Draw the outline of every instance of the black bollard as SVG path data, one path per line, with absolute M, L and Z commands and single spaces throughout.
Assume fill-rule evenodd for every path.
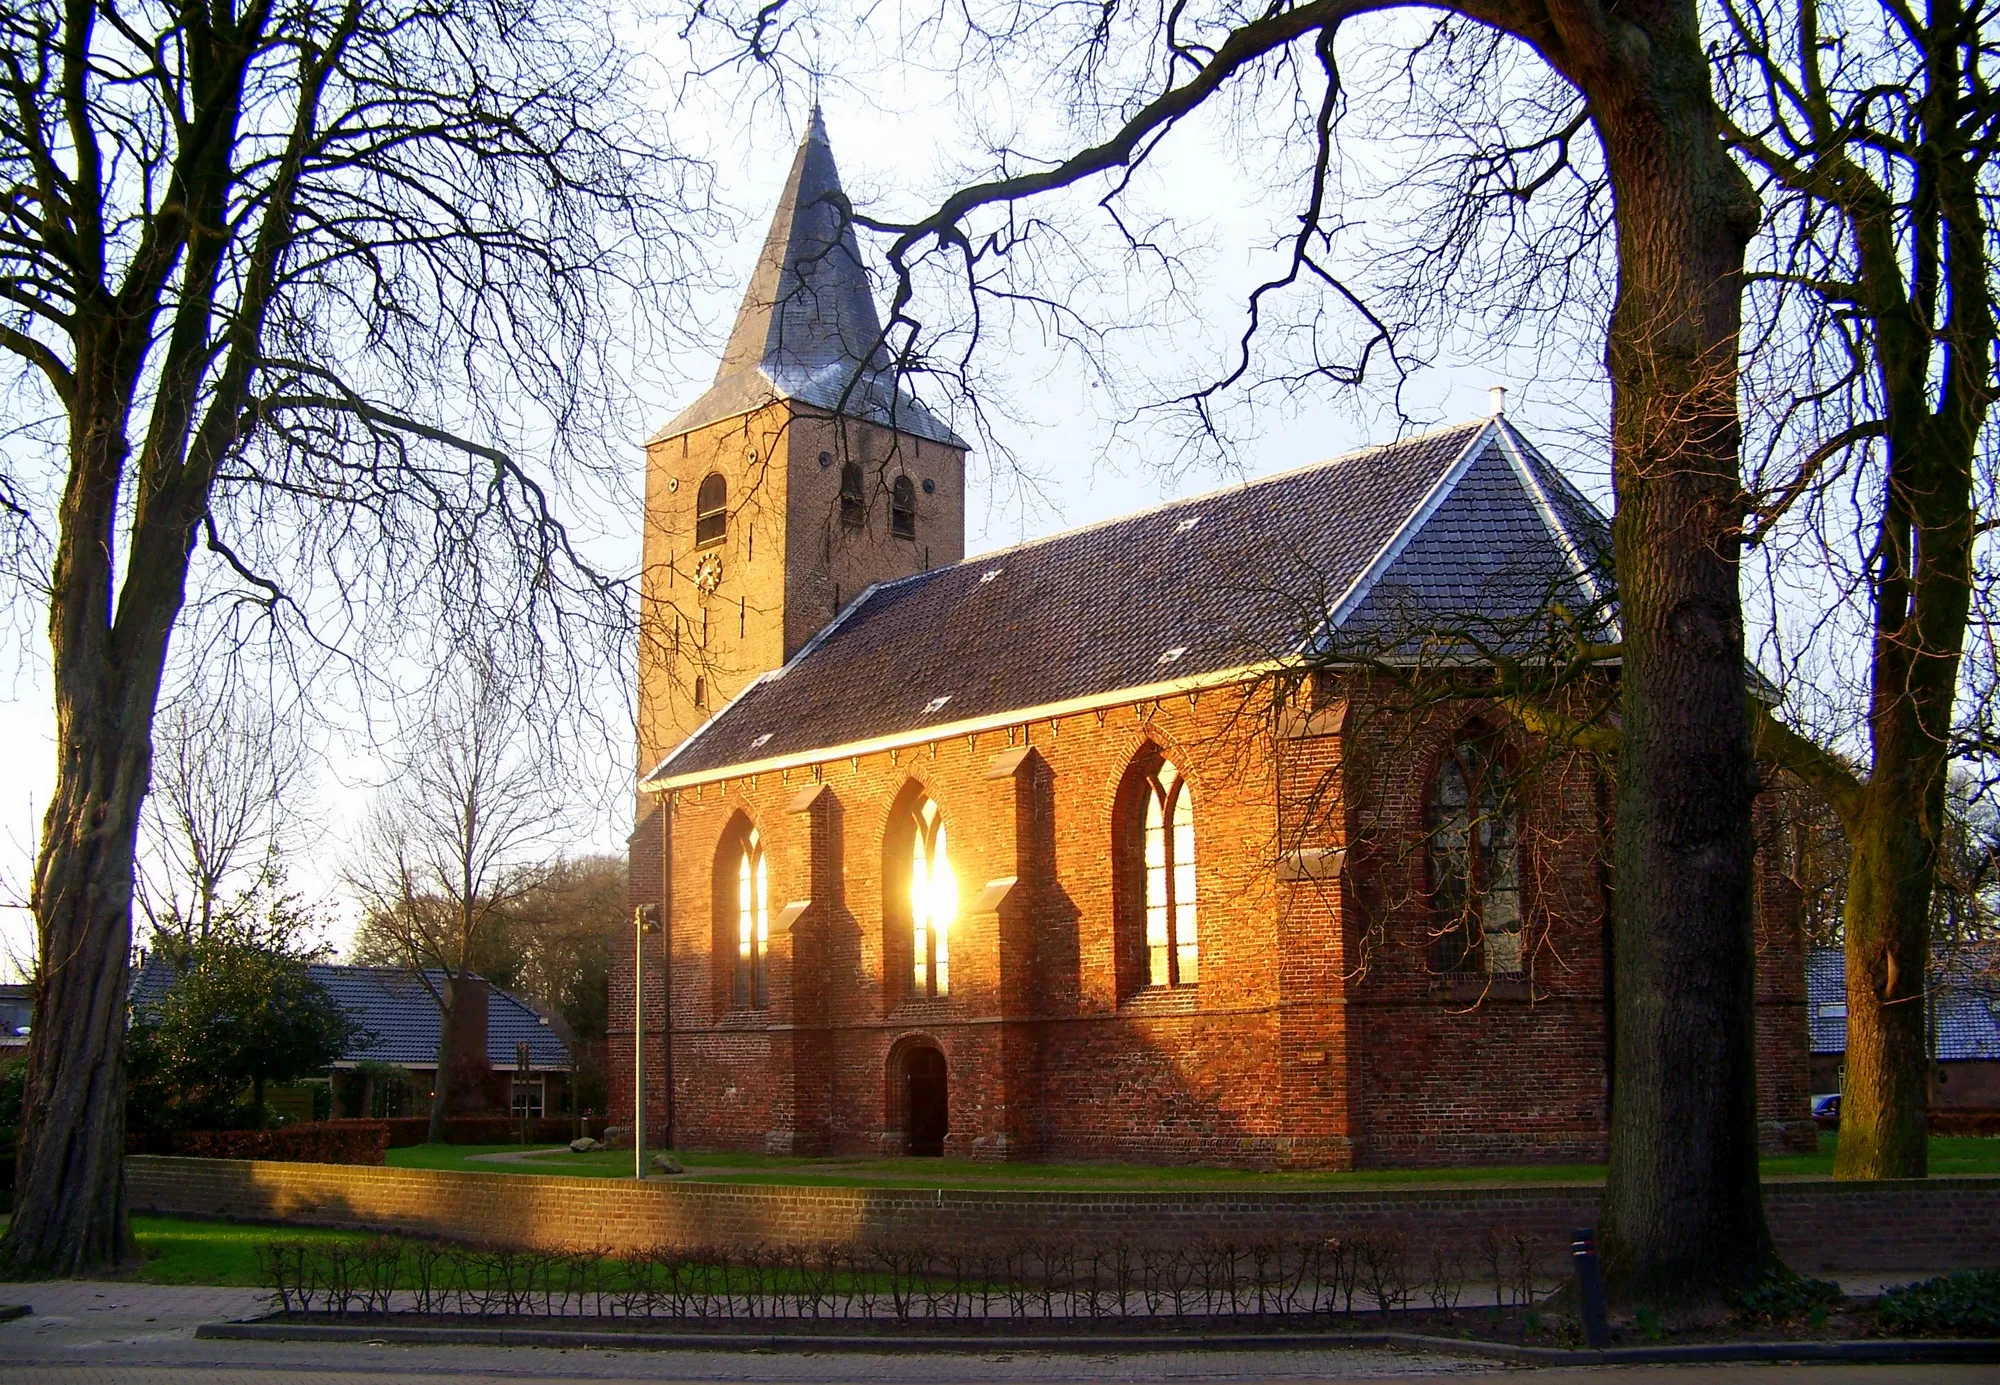
M 1586 1341 L 1591 1348 L 1602 1349 L 1611 1345 L 1602 1273 L 1594 1239 L 1594 1228 L 1580 1228 L 1573 1233 L 1572 1254 L 1578 1289 L 1579 1302 Z

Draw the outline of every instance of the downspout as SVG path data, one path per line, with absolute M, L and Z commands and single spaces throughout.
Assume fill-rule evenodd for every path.
M 662 951 L 663 1028 L 663 1069 L 665 1120 L 663 1147 L 671 1152 L 675 1147 L 674 1017 L 673 986 L 674 977 L 672 889 L 672 824 L 673 792 L 661 794 L 660 824 L 661 838 L 660 848 L 662 897 L 660 903 Z

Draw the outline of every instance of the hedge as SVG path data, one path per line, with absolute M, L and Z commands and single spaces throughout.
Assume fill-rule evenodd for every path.
M 521 1135 L 521 1122 L 517 1116 L 448 1116 L 444 1123 L 444 1144 L 504 1144 L 517 1142 Z M 384 1126 L 388 1131 L 388 1148 L 399 1148 L 426 1143 L 429 1123 L 427 1117 L 402 1117 L 369 1123 Z M 534 1118 L 529 1123 L 529 1142 L 539 1144 L 566 1144 L 577 1135 L 576 1118 L 564 1116 Z M 601 1121 L 594 1134 L 601 1134 Z M 340 1124 L 359 1122 L 334 1122 Z
M 128 1152 L 214 1158 L 357 1165 L 383 1165 L 391 1133 L 385 1122 L 342 1121 L 297 1124 L 274 1130 L 198 1131 L 135 1133 L 128 1137 Z

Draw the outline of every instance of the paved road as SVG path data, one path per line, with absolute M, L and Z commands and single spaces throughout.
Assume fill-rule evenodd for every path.
M 828 1355 L 301 1344 L 196 1341 L 192 1332 L 198 1322 L 257 1314 L 262 1306 L 255 1291 L 70 1282 L 0 1286 L 0 1301 L 30 1302 L 35 1315 L 0 1325 L 0 1383 L 15 1385 L 378 1385 L 429 1377 L 464 1385 L 535 1380 L 750 1385 L 1068 1385 L 1086 1382 L 1169 1382 L 1264 1385 L 1395 1379 L 1406 1382 L 1463 1380 L 1468 1376 L 1511 1377 L 1556 1382 L 1626 1379 L 1643 1370 L 1645 1385 L 1996 1385 L 2000 1368 L 1724 1367 L 1521 1371 L 1487 1362 L 1389 1352 L 1197 1352 L 1088 1356 L 997 1350 L 961 1355 Z

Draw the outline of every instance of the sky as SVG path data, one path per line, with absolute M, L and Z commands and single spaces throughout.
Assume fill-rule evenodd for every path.
M 1217 117 L 1184 130 L 1145 175 L 1138 202 L 1174 219 L 1170 239 L 1180 250 L 1180 295 L 1165 299 L 1166 278 L 1085 253 L 1072 304 L 1121 328 L 1101 346 L 1117 380 L 1096 381 L 1036 324 L 1018 324 L 981 346 L 991 437 L 974 451 L 967 508 L 969 555 L 1384 441 L 1415 429 L 1487 414 L 1491 385 L 1508 386 L 1508 412 L 1602 504 L 1610 486 L 1602 448 L 1605 394 L 1571 335 L 1584 324 L 1551 320 L 1543 331 L 1501 345 L 1472 333 L 1439 337 L 1392 397 L 1383 385 L 1348 391 L 1323 383 L 1225 415 L 1235 444 L 1226 456 L 1188 456 L 1170 423 L 1133 415 L 1135 407 L 1224 357 L 1240 332 L 1245 292 L 1270 269 L 1291 203 L 1271 196 L 1271 168 Z M 643 437 L 702 391 L 714 364 L 804 124 L 804 100 L 785 106 L 740 88 L 658 97 L 663 116 L 715 161 L 718 195 L 735 219 L 736 235 L 714 245 L 715 286 L 697 299 L 697 343 L 662 359 L 625 359 L 645 408 L 622 437 L 604 439 L 640 474 Z M 1053 140 L 1024 97 L 1022 110 L 972 113 L 944 77 L 903 70 L 886 80 L 859 61 L 820 84 L 826 124 L 848 190 L 863 209 L 910 215 L 953 184 L 978 147 L 972 127 L 1000 119 Z M 29 956 L 33 934 L 25 905 L 40 817 L 53 781 L 54 734 L 42 617 L 31 605 L 13 623 L 25 641 L 15 664 L 0 675 L 0 978 Z M 355 912 L 340 888 L 341 865 L 383 766 L 359 737 L 326 742 L 305 806 L 312 820 L 291 863 L 293 885 L 325 906 L 335 947 L 347 944 Z M 601 561 L 620 571 L 636 567 L 639 532 L 633 507 L 607 499 L 587 520 Z M 613 811 L 584 816 L 567 849 L 619 851 L 627 825 Z M 630 38 L 669 66 L 670 39 L 635 24 Z M 627 772 L 622 744 L 602 751 L 610 776 Z M 1369 254 L 1365 226 L 1353 254 Z M 1547 372 L 1549 360 L 1585 363 Z

